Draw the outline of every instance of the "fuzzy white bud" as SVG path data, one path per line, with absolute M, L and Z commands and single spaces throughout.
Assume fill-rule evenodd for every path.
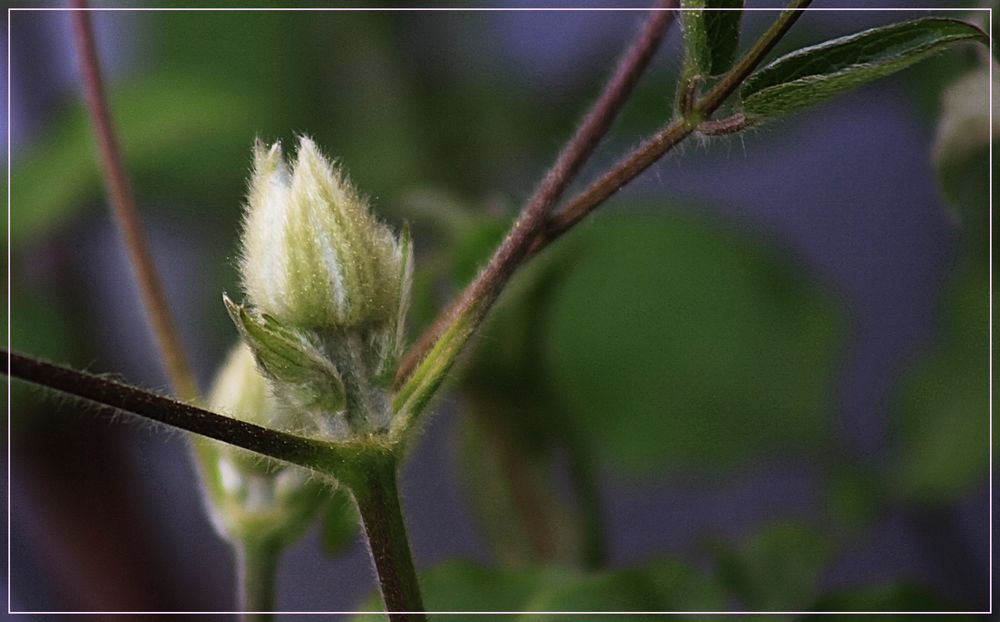
M 400 355 L 412 273 L 412 246 L 407 229 L 398 237 L 375 217 L 361 196 L 309 138 L 301 137 L 294 164 L 289 168 L 278 145 L 256 144 L 241 241 L 240 270 L 248 304 L 244 306 L 225 299 L 228 310 L 266 379 L 280 407 L 310 418 L 318 435 L 337 439 L 389 429 L 391 381 Z
M 324 487 L 302 468 L 275 462 L 241 449 L 206 439 L 195 439 L 195 448 L 205 482 L 206 502 L 214 525 L 221 535 L 234 542 L 254 541 L 287 544 L 297 538 L 309 523 L 324 499 Z M 209 406 L 216 412 L 260 425 L 278 428 L 294 427 L 293 422 L 284 421 L 283 412 L 276 408 L 265 381 L 256 368 L 254 358 L 247 345 L 241 344 L 232 351 L 219 371 L 208 399 Z
M 240 265 L 244 289 L 250 302 L 261 312 L 272 316 L 286 325 L 312 328 L 343 327 L 394 322 L 400 304 L 402 255 L 399 242 L 388 227 L 378 221 L 350 183 L 320 152 L 312 140 L 303 136 L 299 142 L 296 160 L 290 172 L 277 143 L 269 148 L 257 144 L 243 233 Z

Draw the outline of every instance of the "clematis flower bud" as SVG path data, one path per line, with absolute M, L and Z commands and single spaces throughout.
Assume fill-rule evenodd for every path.
M 244 289 L 250 302 L 260 311 L 287 325 L 314 328 L 342 327 L 388 323 L 395 320 L 401 298 L 401 248 L 391 230 L 376 219 L 366 204 L 338 170 L 319 151 L 311 139 L 301 137 L 295 163 L 290 173 L 277 143 L 267 149 L 259 142 L 255 149 L 255 161 L 244 225 L 240 266 Z
M 198 437 L 193 442 L 205 485 L 206 501 L 213 524 L 222 536 L 235 543 L 264 542 L 277 546 L 287 545 L 296 539 L 308 525 L 325 498 L 323 487 L 302 468 L 275 462 L 238 448 Z M 209 406 L 216 412 L 261 425 L 283 428 L 295 423 L 281 420 L 281 415 L 269 393 L 265 380 L 257 371 L 253 356 L 247 346 L 240 344 L 230 354 L 218 374 L 209 397 Z
M 399 238 L 373 215 L 366 202 L 309 138 L 301 137 L 291 170 L 286 163 L 279 145 L 256 144 L 241 241 L 240 268 L 247 304 L 241 306 L 225 298 L 226 306 L 244 341 L 248 344 L 280 407 L 310 418 L 318 435 L 339 439 L 388 429 L 391 417 L 389 386 L 401 353 L 411 277 L 412 251 L 408 229 Z

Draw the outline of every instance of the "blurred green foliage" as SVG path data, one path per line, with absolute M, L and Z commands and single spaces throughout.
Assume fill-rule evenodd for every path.
M 427 572 L 421 579 L 428 607 L 436 611 L 520 611 L 529 612 L 517 616 L 483 615 L 476 618 L 486 620 L 520 620 L 524 622 L 550 622 L 578 619 L 579 614 L 546 612 L 587 611 L 707 611 L 724 609 L 724 592 L 708 574 L 676 561 L 664 560 L 649 564 L 610 571 L 584 572 L 556 566 L 541 566 L 517 570 L 484 567 L 470 562 L 458 561 L 441 564 Z M 378 606 L 376 598 L 369 598 L 362 610 L 375 610 Z M 615 617 L 624 620 L 650 619 L 637 614 Z M 710 616 L 680 616 L 680 619 L 715 619 Z M 357 620 L 372 618 L 358 615 Z
M 725 609 L 735 600 L 751 607 L 849 609 L 945 607 L 920 586 L 898 585 L 821 596 L 816 589 L 840 541 L 815 524 L 767 525 L 741 545 L 721 543 L 711 572 L 666 559 L 618 570 L 594 570 L 606 560 L 598 474 L 606 470 L 646 478 L 672 472 L 736 475 L 753 458 L 785 452 L 830 453 L 833 383 L 846 325 L 842 307 L 768 236 L 666 202 L 632 201 L 561 241 L 515 279 L 468 358 L 454 387 L 461 406 L 459 438 L 466 489 L 498 561 L 497 569 L 450 561 L 425 575 L 428 606 L 453 610 L 586 609 Z M 388 14 L 200 13 L 159 13 L 145 24 L 140 75 L 128 75 L 110 87 L 112 109 L 142 210 L 204 233 L 222 265 L 231 260 L 253 137 L 290 140 L 296 132 L 310 133 L 340 159 L 354 181 L 392 221 L 412 220 L 419 257 L 411 335 L 432 316 L 446 296 L 472 277 L 510 224 L 510 209 L 486 209 L 486 203 L 509 208 L 524 197 L 600 82 L 594 77 L 563 84 L 554 92 L 530 97 L 517 73 L 461 61 L 433 39 L 483 36 L 488 20 L 446 15 L 413 35 L 407 17 Z M 986 466 L 986 146 L 960 137 L 963 148 L 939 157 L 942 186 L 962 217 L 957 274 L 943 293 L 940 341 L 899 386 L 896 456 L 885 469 L 860 470 L 841 456 L 833 461 L 830 496 L 833 520 L 862 532 L 891 495 L 922 502 L 951 502 L 983 482 Z M 15 349 L 60 360 L 90 361 L 83 344 L 92 311 L 63 295 L 52 276 L 26 274 L 33 258 L 95 215 L 102 194 L 89 127 L 77 102 L 53 114 L 36 143 L 12 161 L 13 343 Z M 625 142 L 660 125 L 670 106 L 669 80 L 661 71 L 645 82 L 616 131 Z M 965 53 L 937 58 L 905 78 L 924 110 L 937 111 L 938 91 L 976 58 Z M 340 496 L 330 504 L 323 540 L 330 553 L 342 552 L 357 535 L 353 504 Z M 208 270 L 218 290 L 234 287 L 233 273 Z M 944 105 L 946 119 L 967 108 Z M 808 21 L 793 36 L 808 42 Z M 568 464 L 570 487 L 558 476 Z
M 723 548 L 718 554 L 719 576 L 746 609 L 756 611 L 803 610 L 818 594 L 822 575 L 831 558 L 834 548 L 830 537 L 816 529 L 800 523 L 778 523 L 769 526 L 754 534 L 739 546 Z
M 627 469 L 648 472 L 667 466 L 701 470 L 727 469 L 755 454 L 819 441 L 826 434 L 841 320 L 832 299 L 795 269 L 787 257 L 748 233 L 683 213 L 660 209 L 624 214 L 581 232 L 579 242 L 586 247 L 556 291 L 552 314 L 545 319 L 551 330 L 548 355 L 552 381 L 589 442 L 602 456 Z

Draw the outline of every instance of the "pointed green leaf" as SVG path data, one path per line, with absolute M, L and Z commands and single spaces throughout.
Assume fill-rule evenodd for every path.
M 795 51 L 769 64 L 747 79 L 740 91 L 745 113 L 760 120 L 798 111 L 838 94 L 899 71 L 942 50 L 952 44 L 965 41 L 988 43 L 988 36 L 975 26 L 956 20 L 937 18 L 923 18 L 868 30 Z
M 690 75 L 710 76 L 724 73 L 734 61 L 738 47 L 743 0 L 682 0 L 682 23 L 686 60 L 686 69 Z

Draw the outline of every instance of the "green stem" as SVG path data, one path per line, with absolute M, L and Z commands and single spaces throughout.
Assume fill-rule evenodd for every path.
M 239 581 L 239 603 L 242 614 L 241 619 L 247 622 L 269 622 L 274 619 L 277 574 L 280 548 L 270 543 L 252 542 L 244 542 L 236 546 Z
M 425 621 L 424 609 L 399 501 L 396 479 L 396 456 L 389 454 L 379 454 L 370 461 L 365 472 L 352 487 L 364 525 L 370 549 L 375 565 L 386 610 L 392 622 Z

